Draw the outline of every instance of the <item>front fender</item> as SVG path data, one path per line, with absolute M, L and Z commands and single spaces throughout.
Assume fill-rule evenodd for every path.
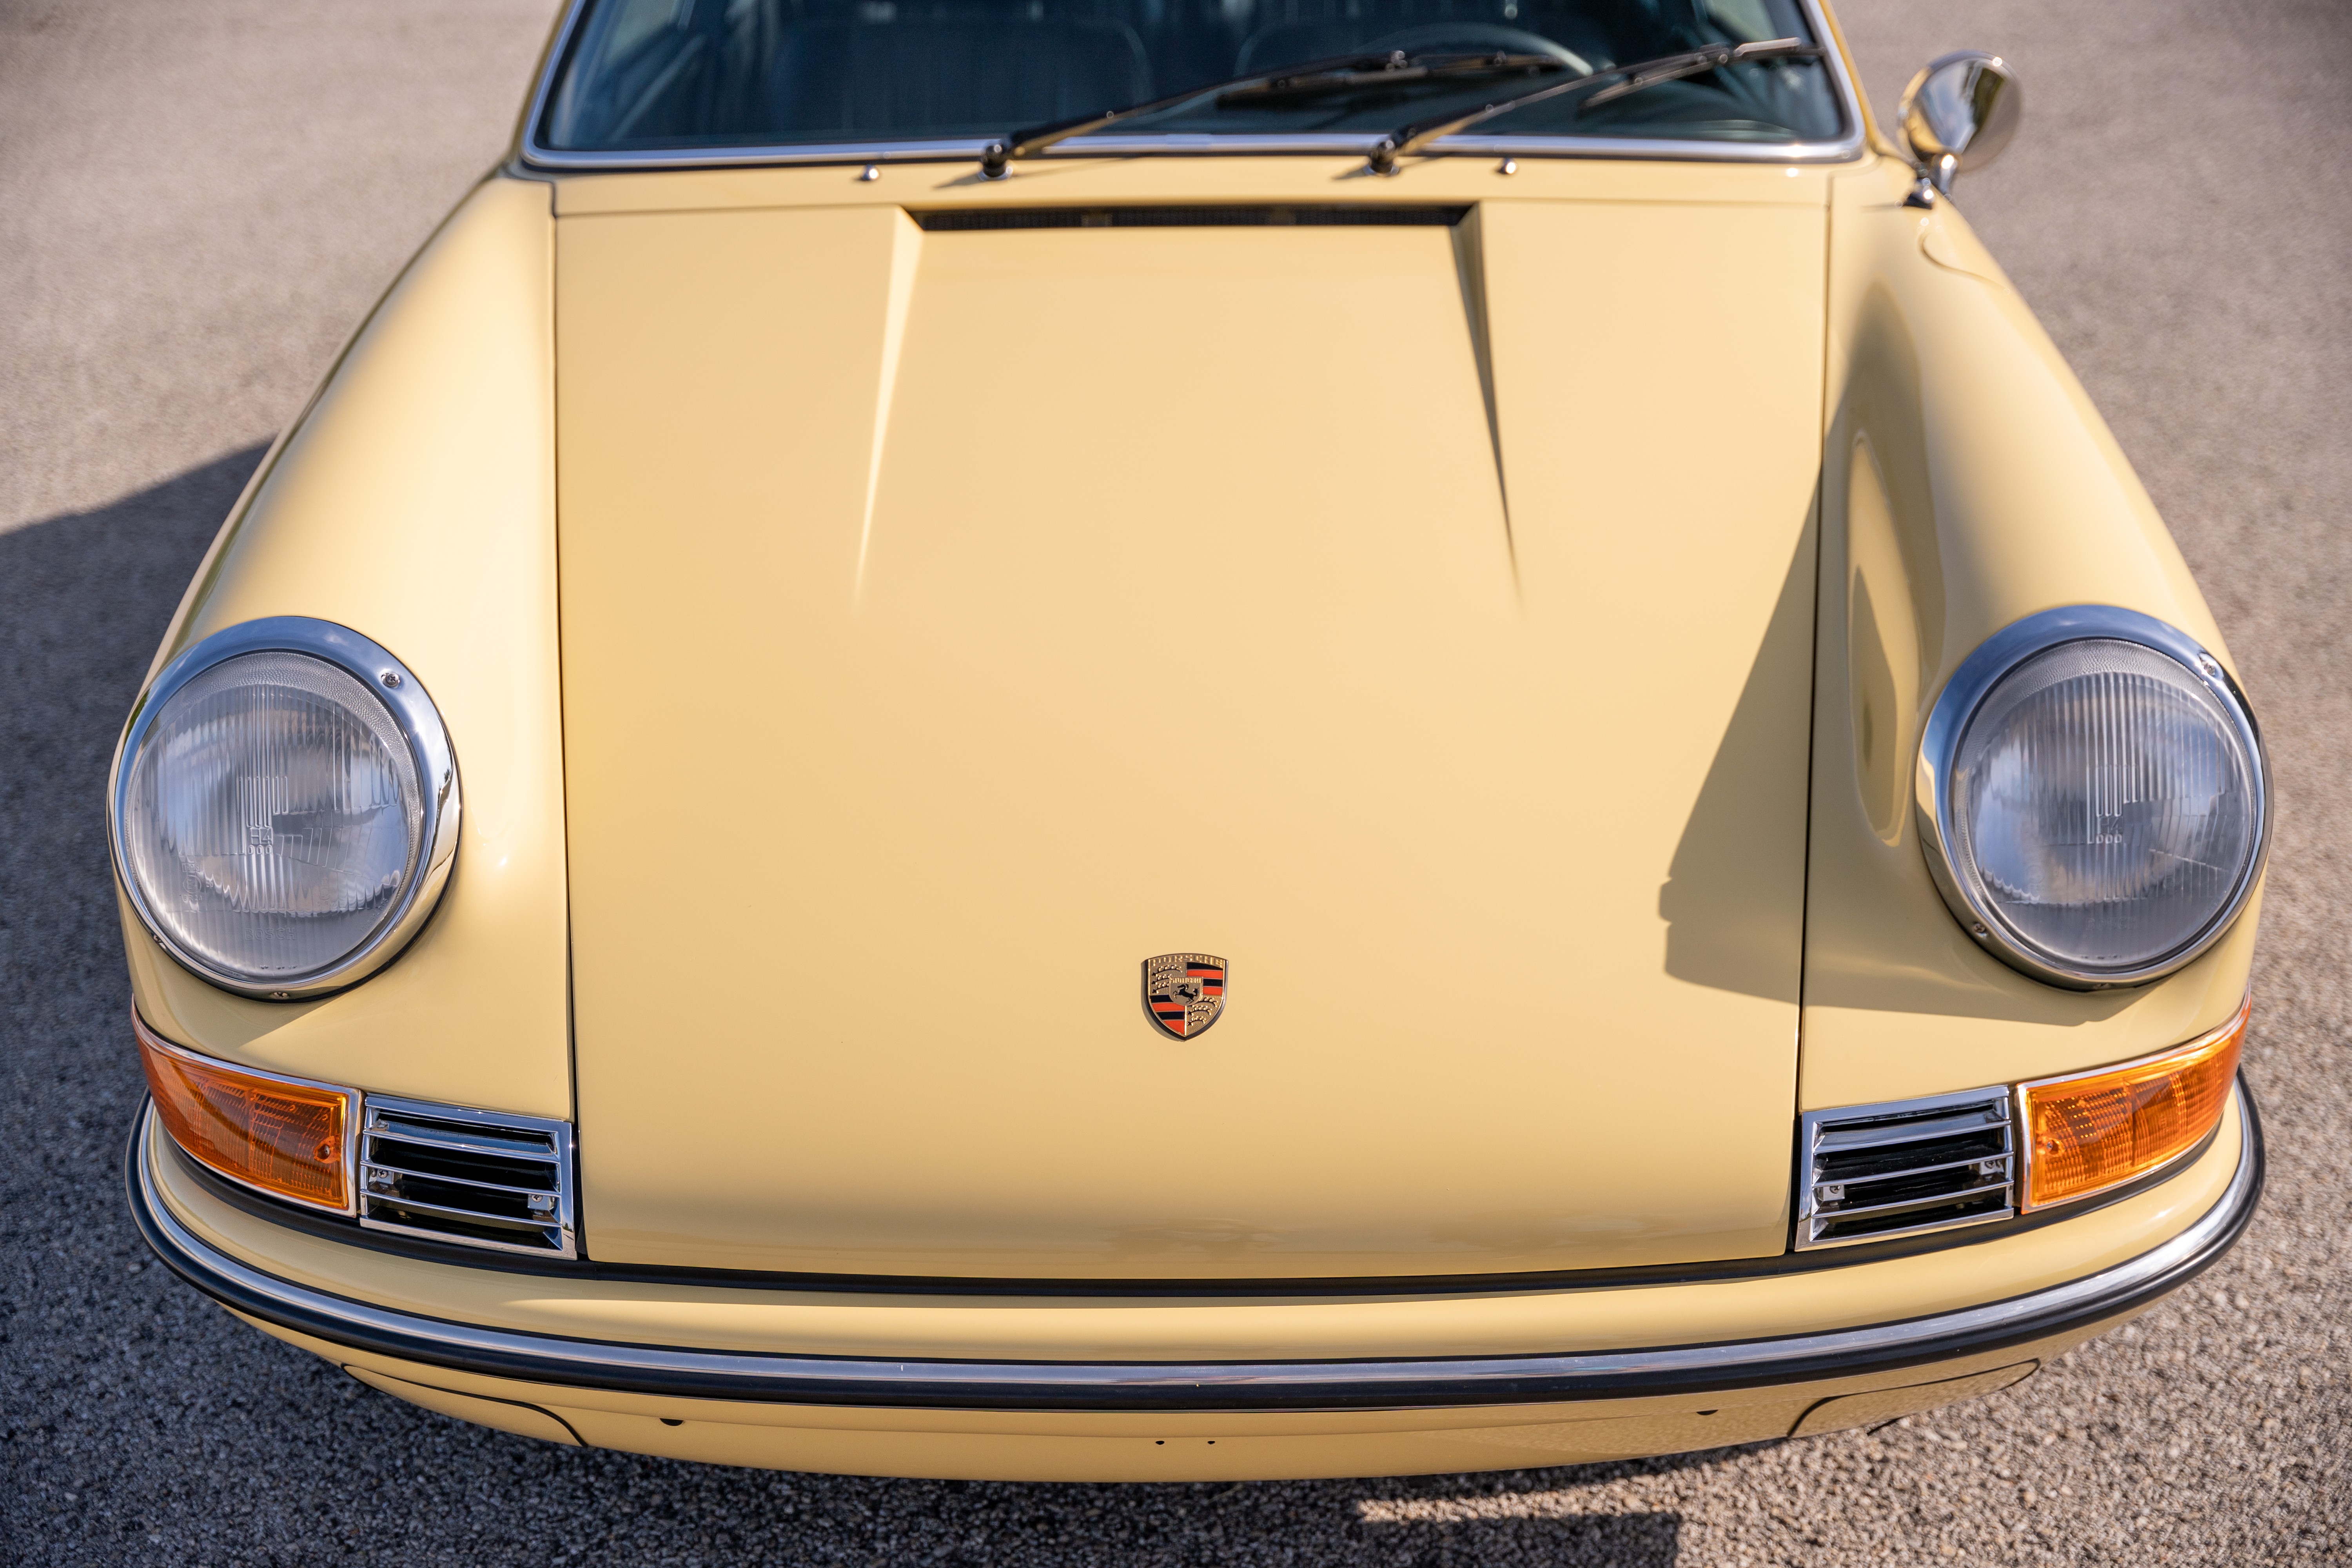
M 2039 323 L 1948 202 L 1927 211 L 1903 205 L 1913 174 L 1892 158 L 1836 180 L 1833 196 L 1801 1107 L 1809 1110 L 2028 1079 L 2148 1054 L 2226 1021 L 2246 993 L 2260 894 L 2222 940 L 2194 963 L 2153 984 L 2101 993 L 2066 992 L 2027 978 L 1984 952 L 1948 914 L 1923 858 L 1910 809 L 1913 767 L 1926 715 L 1955 668 L 1990 634 L 2033 612 L 2078 603 L 2120 605 L 2170 622 L 2228 660 L 2218 629 L 2181 554 L 2105 423 Z
M 466 803 L 453 879 L 430 922 L 390 967 L 351 992 L 302 1004 L 237 997 L 198 980 L 165 956 L 125 905 L 124 931 L 138 1009 L 159 1034 L 207 1055 L 299 1076 L 362 1084 L 379 1091 L 563 1119 L 571 1114 L 563 801 L 555 585 L 551 186 L 494 176 L 470 193 L 395 282 L 233 512 L 184 601 L 150 673 L 211 632 L 262 616 L 302 615 L 341 623 L 383 644 L 414 671 L 443 714 L 457 753 Z

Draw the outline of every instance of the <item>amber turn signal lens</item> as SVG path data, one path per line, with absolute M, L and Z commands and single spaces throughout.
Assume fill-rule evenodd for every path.
M 2109 1190 L 2160 1166 L 2198 1144 L 2218 1124 L 2231 1090 L 2250 1008 L 2249 1002 L 2225 1025 L 2180 1047 L 2125 1066 L 2020 1086 L 2030 1142 L 2028 1208 L 2032 1209 Z
M 194 1056 L 153 1035 L 133 1013 L 146 1078 L 163 1124 L 182 1150 L 213 1170 L 267 1193 L 307 1205 L 347 1213 L 352 1207 L 347 1132 L 354 1123 L 357 1092 L 260 1074 Z

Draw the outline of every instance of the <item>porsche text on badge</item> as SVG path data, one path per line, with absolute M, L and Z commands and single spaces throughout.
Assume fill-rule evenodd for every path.
M 1144 963 L 1144 986 L 1147 1011 L 1155 1026 L 1172 1037 L 1185 1040 L 1204 1032 L 1220 1017 L 1224 1003 L 1226 966 L 1223 959 L 1196 952 L 1176 952 L 1151 957 Z

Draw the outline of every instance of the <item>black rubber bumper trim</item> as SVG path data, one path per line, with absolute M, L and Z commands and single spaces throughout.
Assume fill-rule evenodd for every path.
M 1191 1363 L 886 1360 L 693 1350 L 515 1332 L 404 1313 L 313 1289 L 254 1268 L 210 1246 L 175 1217 L 152 1189 L 148 1142 L 156 1136 L 152 1108 L 142 1106 L 125 1163 L 129 1204 L 141 1233 L 168 1268 L 226 1307 L 301 1334 L 415 1363 L 537 1384 L 657 1395 L 792 1404 L 972 1410 L 1143 1411 L 1331 1410 L 1497 1405 L 1664 1395 L 1787 1384 L 1942 1363 L 2021 1344 L 2130 1312 L 2185 1283 L 2223 1256 L 2252 1218 L 2264 1179 L 2261 1122 L 2242 1079 L 2236 1090 L 2243 1133 L 2238 1166 L 2221 1200 L 2182 1232 L 2140 1256 L 2092 1275 L 2014 1299 L 1898 1322 L 1767 1340 L 1601 1352 L 1412 1360 Z

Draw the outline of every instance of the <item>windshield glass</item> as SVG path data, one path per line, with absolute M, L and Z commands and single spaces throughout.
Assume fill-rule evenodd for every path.
M 548 150 L 583 153 L 977 142 L 1293 65 L 1358 52 L 1403 51 L 1418 58 L 1479 53 L 1549 56 L 1562 62 L 1555 79 L 1711 45 L 1814 37 L 1798 0 L 590 0 L 563 57 L 537 139 Z M 1843 127 L 1826 61 L 1815 58 L 1745 61 L 1588 106 L 1581 91 L 1497 115 L 1476 129 L 1480 140 L 1572 136 L 1774 143 L 1835 140 Z M 1118 123 L 1118 135 L 1371 136 L 1495 100 L 1497 80 L 1439 76 L 1332 93 L 1212 95 Z

